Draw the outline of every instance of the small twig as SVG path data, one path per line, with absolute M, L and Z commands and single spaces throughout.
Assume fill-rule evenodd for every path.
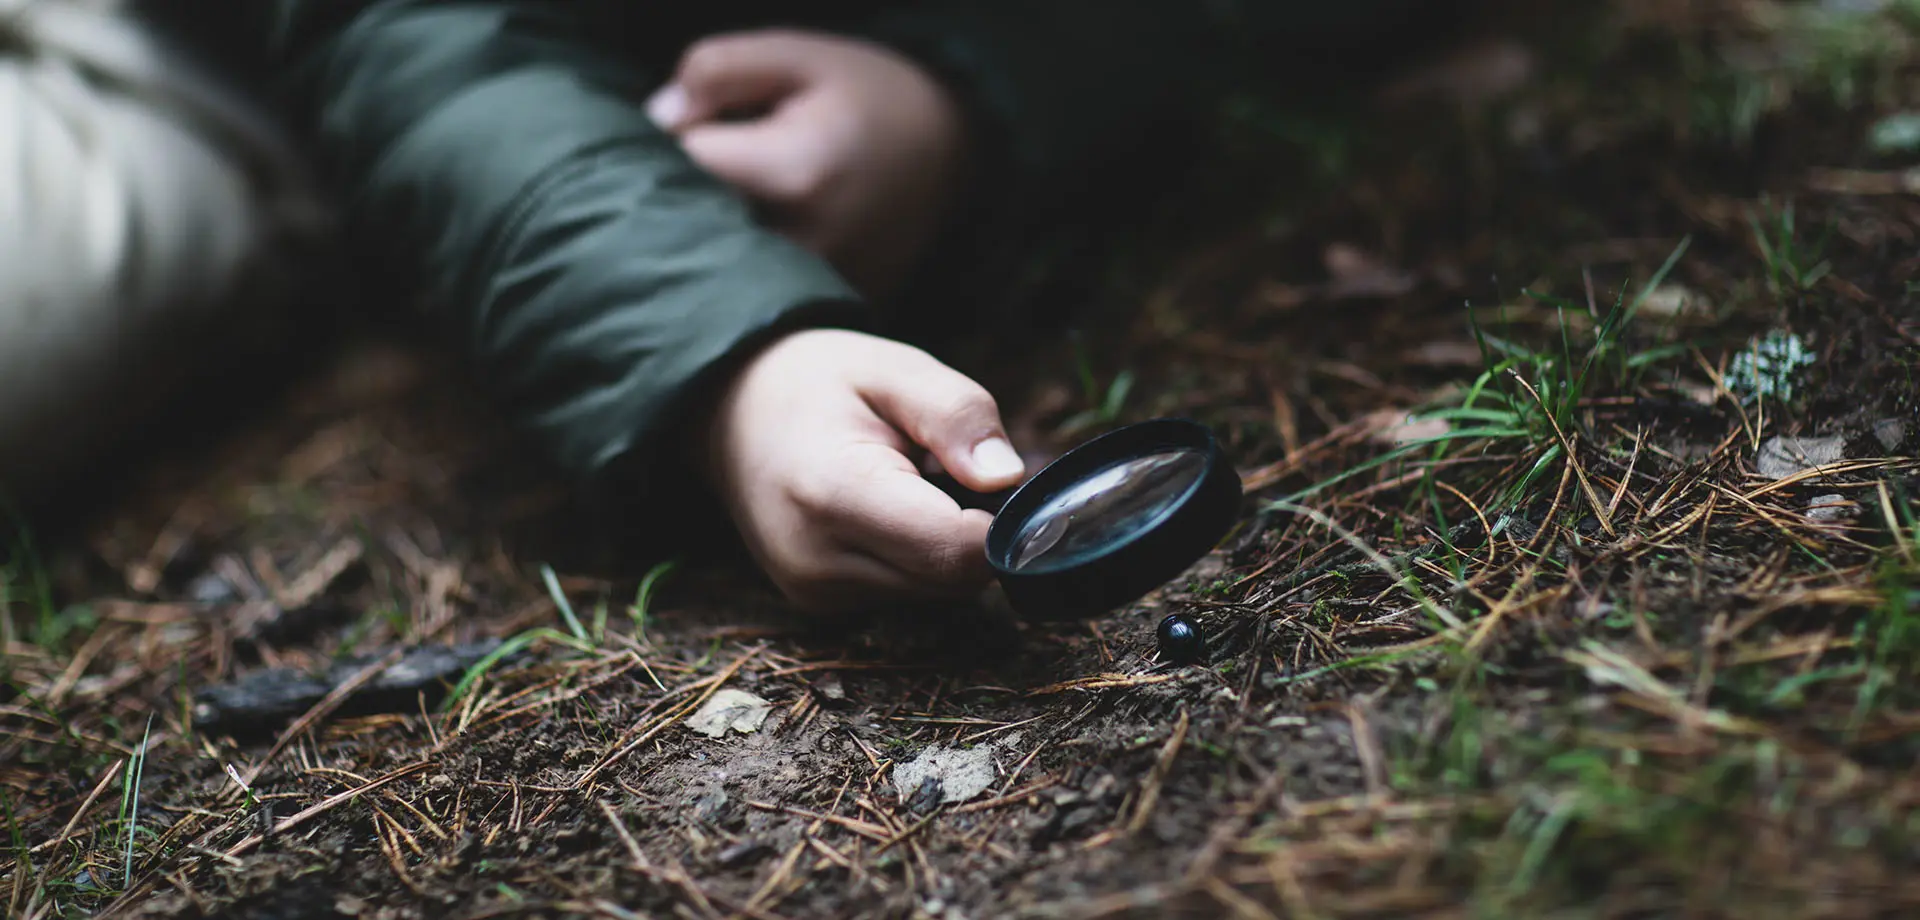
M 1241 803 L 1230 817 L 1216 826 L 1186 871 L 1185 878 L 1189 884 L 1197 884 L 1201 879 L 1211 876 L 1217 864 L 1238 837 L 1244 834 L 1253 820 L 1283 789 L 1288 775 L 1286 770 L 1276 768 L 1271 770 L 1251 798 Z
M 1349 720 L 1356 752 L 1362 767 L 1364 779 L 1370 795 L 1383 796 L 1387 790 L 1387 779 L 1385 773 L 1385 763 L 1380 750 L 1378 740 L 1361 707 L 1352 703 L 1344 707 Z
M 954 807 L 948 810 L 949 814 L 962 814 L 984 811 L 1019 802 L 1028 798 L 1043 790 L 1059 785 L 1060 780 L 1055 778 L 1046 778 L 993 798 Z
M 341 804 L 398 780 L 424 771 L 435 765 L 433 761 L 421 761 L 397 769 L 372 781 L 336 794 L 279 822 L 272 830 L 274 836 L 284 835 L 309 820 Z M 256 834 L 244 839 L 226 851 L 227 856 L 236 857 L 250 851 L 262 842 L 264 836 Z
M 1127 834 L 1137 834 L 1143 829 L 1151 816 L 1164 783 L 1190 726 L 1189 712 L 1183 707 L 1173 731 L 1148 775 L 1143 781 L 1141 796 L 1126 829 Z
M 1163 683 L 1179 679 L 1180 675 L 1170 673 L 1157 675 L 1132 675 L 1110 674 L 1085 677 L 1049 685 L 1027 691 L 1025 695 L 1030 697 L 1055 694 L 1074 690 L 1089 691 L 1124 688 Z
M 940 816 L 941 811 L 936 810 L 901 832 L 882 842 L 873 855 L 875 858 L 897 845 L 907 841 L 920 831 L 929 825 Z
M 680 692 L 704 685 L 704 692 L 694 700 L 673 709 L 657 719 L 641 719 L 626 734 L 632 740 L 624 740 L 613 750 L 581 775 L 570 787 L 575 790 L 587 788 L 602 773 L 643 744 L 697 709 L 750 661 L 759 655 L 767 646 L 761 645 L 747 651 L 732 662 L 729 666 L 713 676 L 681 688 Z M 657 704 L 673 697 L 671 693 Z
M 598 805 L 619 839 L 629 852 L 634 868 L 643 872 L 652 870 L 652 864 L 613 808 L 604 801 L 598 801 Z
M 284 730 L 275 743 L 246 773 L 245 782 L 249 786 L 256 782 L 261 774 L 288 745 L 316 723 L 330 714 L 350 696 L 404 656 L 406 648 L 395 648 L 379 660 L 364 667 L 350 678 L 336 687 Z
M 885 827 L 854 818 L 822 813 L 778 804 L 749 800 L 744 803 L 759 810 L 779 812 L 834 824 L 877 842 L 886 841 L 891 836 Z
M 121 758 L 108 768 L 92 790 L 85 798 L 59 834 L 54 838 L 28 849 L 29 854 L 36 854 L 58 846 L 70 839 L 81 820 L 110 784 L 115 777 L 119 775 L 126 762 L 125 758 Z

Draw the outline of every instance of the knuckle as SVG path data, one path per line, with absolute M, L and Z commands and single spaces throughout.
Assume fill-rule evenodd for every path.
M 976 548 L 955 544 L 948 544 L 937 549 L 929 554 L 927 569 L 924 574 L 934 583 L 947 588 L 961 588 L 971 583 L 979 567 L 975 556 L 984 554 Z
M 962 580 L 967 571 L 966 561 L 961 550 L 951 545 L 941 545 L 927 548 L 924 564 L 923 574 L 935 582 L 942 584 L 951 584 Z
M 941 396 L 932 408 L 933 413 L 936 418 L 953 426 L 976 423 L 984 419 L 996 418 L 998 414 L 996 402 L 984 388 L 970 380 L 963 383 L 957 383 Z
M 810 475 L 795 476 L 786 488 L 787 498 L 803 517 L 830 531 L 857 508 L 862 495 L 859 484 L 871 478 L 872 465 L 865 458 L 843 454 L 834 463 L 824 464 Z
M 786 497 L 802 514 L 816 517 L 834 510 L 839 504 L 844 491 L 835 477 L 801 476 L 790 482 L 786 489 Z
M 682 55 L 678 69 L 680 79 L 690 83 L 698 83 L 713 74 L 723 69 L 729 57 L 732 43 L 727 37 L 709 37 L 700 39 L 689 45 Z

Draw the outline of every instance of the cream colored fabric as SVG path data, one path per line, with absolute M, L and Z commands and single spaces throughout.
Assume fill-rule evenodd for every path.
M 140 416 L 201 358 L 190 350 L 219 324 L 284 309 L 284 291 L 275 290 L 273 257 L 288 238 L 317 232 L 322 224 L 295 159 L 262 120 L 156 43 L 114 0 L 0 0 L 0 488 L 31 489 L 41 473 L 105 442 Z

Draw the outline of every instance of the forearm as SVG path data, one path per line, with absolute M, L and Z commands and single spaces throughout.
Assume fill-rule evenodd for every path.
M 418 287 L 417 297 L 509 415 L 538 438 L 565 469 L 585 479 L 667 455 L 689 405 L 739 353 L 782 329 L 804 324 L 857 322 L 853 294 L 822 262 L 759 228 L 738 198 L 693 165 L 640 111 L 638 76 L 619 62 L 587 52 L 555 4 L 385 2 L 296 42 L 291 93 L 346 209 L 351 237 Z

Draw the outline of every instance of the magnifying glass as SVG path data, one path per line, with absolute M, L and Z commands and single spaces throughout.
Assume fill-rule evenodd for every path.
M 986 541 L 986 554 L 1011 605 L 1029 620 L 1067 620 L 1094 616 L 1136 600 L 1183 572 L 1213 548 L 1235 523 L 1242 494 L 1239 478 L 1208 427 L 1185 419 L 1156 419 L 1112 431 L 1063 454 L 1015 490 L 997 510 Z

